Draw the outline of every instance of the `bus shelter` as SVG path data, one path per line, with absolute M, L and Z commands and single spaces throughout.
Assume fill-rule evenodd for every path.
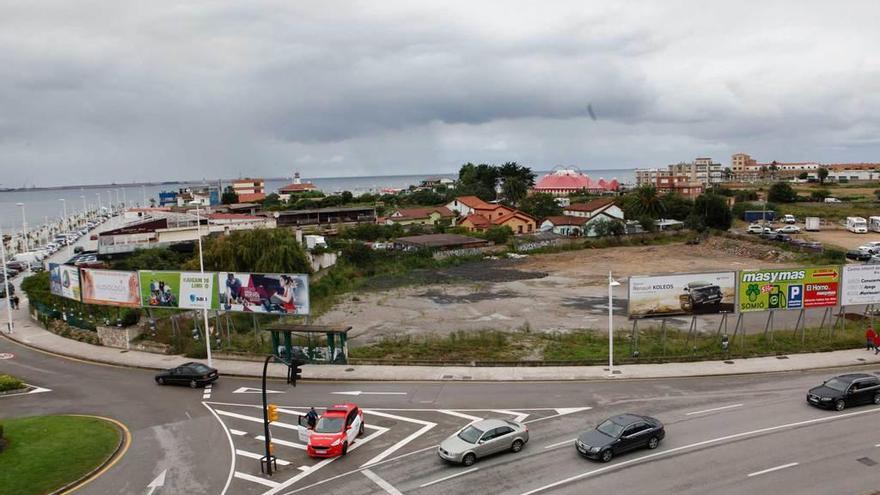
M 285 324 L 277 323 L 264 328 L 271 334 L 273 350 L 278 356 L 286 360 L 298 361 L 302 363 L 325 364 L 347 364 L 348 353 L 347 342 L 347 335 L 352 326 L 307 325 L 297 324 Z

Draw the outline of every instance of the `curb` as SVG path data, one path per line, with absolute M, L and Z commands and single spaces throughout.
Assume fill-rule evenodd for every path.
M 68 414 L 64 416 L 81 417 L 99 419 L 113 424 L 121 434 L 116 449 L 99 465 L 78 479 L 50 493 L 50 495 L 68 495 L 96 479 L 114 465 L 124 456 L 131 444 L 131 434 L 127 427 L 122 423 L 114 419 L 105 417 L 90 415 Z

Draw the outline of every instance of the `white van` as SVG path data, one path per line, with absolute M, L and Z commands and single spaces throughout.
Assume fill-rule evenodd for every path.
M 20 262 L 24 263 L 33 264 L 38 264 L 43 259 L 38 253 L 34 252 L 26 252 L 24 253 L 18 253 L 12 257 L 12 261 Z
M 860 234 L 868 232 L 867 223 L 865 219 L 861 217 L 846 217 L 846 229 L 851 232 Z
M 868 220 L 868 226 L 870 231 L 876 232 L 880 232 L 880 216 L 871 216 Z

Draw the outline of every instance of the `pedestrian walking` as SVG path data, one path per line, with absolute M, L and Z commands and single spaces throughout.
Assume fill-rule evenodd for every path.
M 875 355 L 879 353 L 880 353 L 880 335 L 875 335 L 873 342 L 874 345 Z
M 19 298 L 17 295 L 13 295 L 10 300 L 12 304 L 12 308 L 17 310 L 18 308 L 19 310 Z
M 874 340 L 878 336 L 872 326 L 868 326 L 865 334 L 866 342 L 866 350 L 871 350 L 875 348 Z
M 314 429 L 316 425 L 318 418 L 318 414 L 312 406 L 305 416 L 306 418 L 309 429 Z

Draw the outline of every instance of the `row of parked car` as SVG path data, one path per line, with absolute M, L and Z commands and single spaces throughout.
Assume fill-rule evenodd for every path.
M 786 243 L 803 250 L 822 251 L 823 247 L 820 242 L 810 241 L 793 237 L 792 234 L 797 234 L 801 233 L 801 228 L 795 225 L 788 224 L 778 228 L 772 228 L 771 224 L 759 224 L 755 223 L 750 225 L 747 229 L 748 233 L 757 235 L 763 239 L 773 241 Z
M 880 264 L 880 241 L 872 241 L 864 244 L 853 250 L 851 250 L 846 253 L 846 257 L 851 260 L 864 262 L 868 264 Z

